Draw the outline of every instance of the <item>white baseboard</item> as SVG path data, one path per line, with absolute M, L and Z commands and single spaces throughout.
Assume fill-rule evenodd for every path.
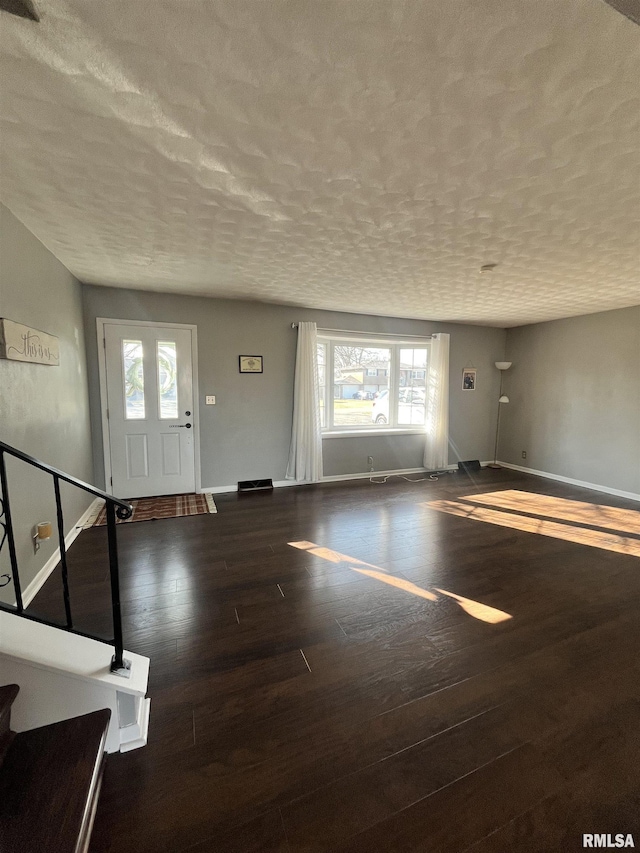
M 385 477 L 402 476 L 414 474 L 424 474 L 429 472 L 423 467 L 387 470 L 326 476 L 317 482 L 336 482 L 359 479 L 368 479 L 372 477 Z M 237 484 L 226 486 L 206 487 L 199 489 L 200 493 L 222 494 L 237 491 Z M 282 480 L 273 482 L 274 488 L 313 485 L 311 481 Z M 445 470 L 451 472 L 458 470 L 458 465 L 455 463 L 438 470 Z M 484 460 L 480 465 L 484 467 L 490 463 Z
M 237 483 L 235 484 L 226 486 L 208 487 L 203 487 L 198 490 L 199 493 L 206 494 L 220 494 L 224 493 L 237 492 Z M 273 481 L 273 488 L 278 488 L 294 486 L 310 485 L 310 481 L 298 481 L 285 480 L 281 481 Z
M 384 477 L 401 476 L 405 476 L 413 474 L 426 474 L 428 470 L 423 467 L 415 467 L 417 468 L 397 469 L 380 471 L 356 473 L 344 475 L 332 475 L 323 477 L 322 482 L 337 482 L 356 479 L 366 479 Z M 458 466 L 448 466 L 440 470 L 454 470 Z
M 24 607 L 29 605 L 45 583 L 60 561 L 60 550 L 58 546 L 44 565 L 25 589 L 22 595 Z M 102 503 L 101 498 L 96 498 L 90 505 L 78 521 L 65 537 L 65 548 L 68 550 L 80 533 L 87 521 L 94 513 L 97 505 Z
M 549 479 L 616 496 L 625 498 L 636 501 L 640 501 L 640 494 L 616 489 L 605 486 L 534 469 L 510 463 L 499 461 L 498 464 L 502 467 L 544 478 Z

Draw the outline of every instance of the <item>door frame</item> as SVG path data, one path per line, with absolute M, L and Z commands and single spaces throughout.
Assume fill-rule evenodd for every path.
M 112 475 L 109 423 L 107 415 L 107 381 L 106 358 L 105 325 L 113 325 L 143 326 L 173 329 L 191 330 L 191 350 L 193 394 L 193 430 L 195 489 L 196 494 L 202 492 L 201 480 L 200 451 L 198 361 L 197 346 L 197 325 L 136 320 L 123 320 L 110 318 L 96 317 L 98 357 L 100 400 L 103 454 L 105 481 L 105 492 L 113 494 L 111 479 Z

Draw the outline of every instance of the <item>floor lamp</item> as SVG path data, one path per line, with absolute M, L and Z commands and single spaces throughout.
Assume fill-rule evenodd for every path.
M 500 392 L 498 402 L 498 407 L 495 442 L 494 455 L 494 461 L 486 467 L 498 469 L 501 467 L 497 464 L 498 447 L 500 420 L 501 408 L 501 404 L 509 403 L 509 399 L 507 395 L 503 394 L 503 381 L 504 371 L 510 368 L 513 362 L 499 361 L 495 363 L 496 368 L 500 370 Z

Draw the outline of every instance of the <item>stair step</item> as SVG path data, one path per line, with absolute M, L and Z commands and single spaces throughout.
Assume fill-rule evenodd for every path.
M 10 684 L 0 687 L 0 766 L 2 766 L 3 761 L 12 740 L 14 736 L 10 729 L 11 707 L 20 690 L 17 684 Z
M 106 738 L 111 712 L 102 710 L 14 735 L 0 770 L 0 850 L 27 853 L 84 853 L 87 849 L 104 766 Z
M 8 684 L 10 685 L 0 686 L 0 734 L 9 729 L 9 724 L 11 707 L 17 696 L 19 691 L 19 686 L 15 684 Z

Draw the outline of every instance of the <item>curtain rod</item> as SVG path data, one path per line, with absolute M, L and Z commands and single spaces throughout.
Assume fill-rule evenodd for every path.
M 343 334 L 348 334 L 365 335 L 370 338 L 374 338 L 382 336 L 386 336 L 401 339 L 413 338 L 420 339 L 425 339 L 434 338 L 438 333 L 431 334 L 419 335 L 385 332 L 374 332 L 354 330 L 336 329 L 318 328 L 318 332 L 327 332 Z M 292 321 L 291 326 L 292 330 L 297 328 L 298 324 Z

